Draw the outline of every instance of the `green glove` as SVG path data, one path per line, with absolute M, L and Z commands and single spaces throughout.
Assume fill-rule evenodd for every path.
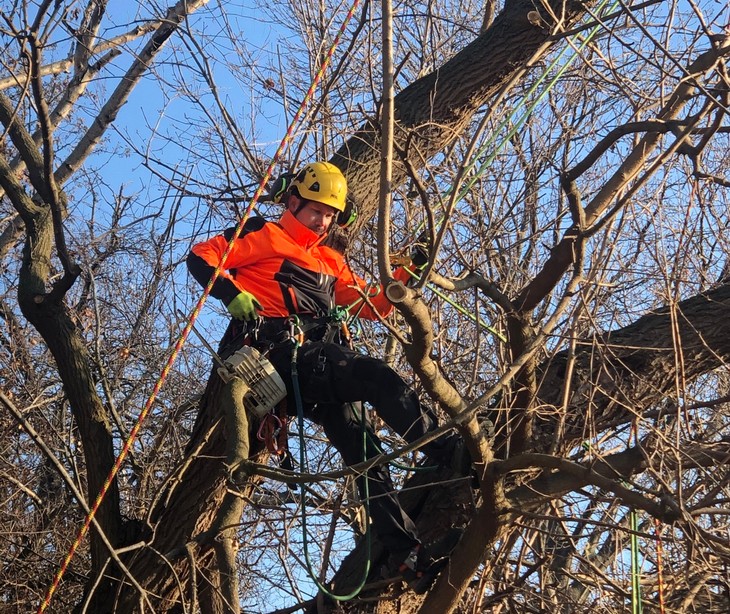
M 227 306 L 229 313 L 235 318 L 241 320 L 255 320 L 258 316 L 257 311 L 263 308 L 254 295 L 246 291 L 241 291 Z

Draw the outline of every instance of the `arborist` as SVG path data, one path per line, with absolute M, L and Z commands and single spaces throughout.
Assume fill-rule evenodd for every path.
M 305 417 L 322 426 L 330 442 L 335 446 L 348 466 L 380 454 L 379 443 L 361 403 L 368 402 L 385 423 L 410 443 L 437 427 L 436 417 L 420 403 L 417 395 L 385 361 L 356 352 L 347 344 L 341 323 L 331 317 L 337 308 L 356 304 L 366 292 L 370 302 L 359 306 L 359 317 L 370 319 L 387 316 L 393 309 L 384 292 L 368 293 L 367 283 L 353 272 L 339 252 L 322 244 L 333 224 L 344 226 L 351 222 L 354 208 L 347 198 L 347 181 L 339 169 L 326 161 L 310 163 L 281 186 L 279 200 L 287 207 L 277 223 L 255 217 L 248 220 L 226 259 L 225 268 L 212 286 L 211 295 L 223 301 L 233 318 L 221 345 L 227 355 L 248 343 L 263 352 L 287 385 L 289 413 L 295 415 L 292 375 L 292 338 L 303 342 L 296 355 L 299 388 Z M 421 576 L 433 571 L 434 563 L 419 539 L 413 521 L 400 506 L 386 467 L 377 466 L 368 471 L 371 518 L 377 535 L 389 552 L 391 564 L 402 573 Z M 187 261 L 189 271 L 200 284 L 206 287 L 235 230 L 231 229 L 193 247 Z M 421 448 L 434 463 L 449 464 L 459 437 L 449 434 Z M 396 280 L 407 281 L 410 275 L 402 267 L 393 272 Z M 357 482 L 364 497 L 363 477 Z M 364 444 L 362 420 L 368 435 Z

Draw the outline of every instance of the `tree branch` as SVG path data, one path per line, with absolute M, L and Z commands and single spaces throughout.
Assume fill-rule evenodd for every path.
M 43 163 L 42 167 L 36 167 L 33 172 L 37 172 L 42 168 L 43 182 L 39 193 L 45 202 L 50 208 L 53 224 L 56 250 L 65 274 L 54 284 L 51 294 L 56 296 L 51 300 L 60 300 L 71 287 L 80 273 L 80 266 L 72 261 L 67 249 L 63 227 L 63 220 L 66 214 L 66 207 L 65 198 L 58 188 L 55 179 L 53 168 L 55 160 L 52 129 L 47 105 L 40 76 L 36 68 L 41 65 L 41 53 L 35 30 L 31 31 L 28 37 L 29 44 L 31 49 L 31 86 L 37 112 L 43 151 Z
M 636 180 L 653 151 L 657 148 L 662 132 L 648 132 L 631 151 L 610 178 L 585 207 L 583 232 L 587 232 L 607 210 L 618 194 L 633 182 L 631 189 L 632 193 L 654 173 L 646 172 L 640 179 Z M 514 301 L 520 310 L 529 311 L 535 308 L 546 294 L 557 282 L 573 261 L 574 244 L 581 230 L 577 224 L 573 224 L 554 248 L 542 268 L 520 292 Z M 661 126 L 674 121 L 684 108 L 694 97 L 697 79 L 702 75 L 713 70 L 721 59 L 730 52 L 730 36 L 723 45 L 706 51 L 690 64 L 687 76 L 681 80 L 657 116 Z M 700 119 L 697 114 L 691 121 L 680 124 L 684 129 L 684 133 L 669 149 L 678 149 Z M 617 213 L 619 207 L 615 208 L 604 218 L 604 222 Z M 568 172 L 566 182 L 570 183 L 575 178 L 573 173 Z M 705 105 L 705 113 L 709 113 L 713 105 Z
M 0 121 L 4 126 L 13 144 L 17 150 L 19 158 L 28 170 L 28 178 L 33 187 L 45 202 L 49 201 L 49 195 L 43 173 L 44 165 L 43 157 L 38 151 L 33 138 L 18 119 L 17 112 L 17 107 L 13 107 L 11 100 L 0 92 Z M 8 169 L 14 168 L 13 176 L 19 174 L 22 168 L 19 164 L 6 163 Z M 13 198 L 10 193 L 3 187 L 4 190 L 12 200 Z
M 151 21 L 126 33 L 107 40 L 103 40 L 96 44 L 93 50 L 93 55 L 98 55 L 110 50 L 117 54 L 122 53 L 117 49 L 125 44 L 143 36 L 157 29 L 164 22 L 160 21 Z M 40 67 L 39 72 L 40 76 L 44 77 L 68 72 L 75 63 L 74 56 L 69 58 L 51 63 Z M 14 87 L 23 87 L 17 75 L 11 75 L 0 79 L 0 91 Z
M 57 170 L 56 179 L 59 185 L 63 185 L 80 166 L 96 146 L 106 130 L 116 118 L 119 111 L 126 102 L 131 92 L 148 69 L 154 58 L 184 19 L 206 4 L 210 0 L 179 0 L 177 4 L 169 9 L 154 34 L 139 53 L 87 131 Z

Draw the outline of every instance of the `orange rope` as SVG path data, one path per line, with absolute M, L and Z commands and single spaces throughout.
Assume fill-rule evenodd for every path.
M 266 184 L 271 176 L 276 165 L 292 137 L 294 130 L 325 72 L 347 26 L 362 0 L 354 0 L 350 9 L 296 113 L 295 114 L 251 201 L 238 224 L 221 258 L 201 296 L 192 311 L 188 321 L 158 379 L 149 398 L 140 413 L 121 451 L 86 517 L 85 521 L 56 574 L 37 613 L 42 614 L 47 609 L 56 590 L 72 559 L 87 533 L 100 507 L 153 405 L 169 373 L 196 321 L 205 303 L 216 280 L 224 269 L 224 265 L 250 214 L 264 191 Z

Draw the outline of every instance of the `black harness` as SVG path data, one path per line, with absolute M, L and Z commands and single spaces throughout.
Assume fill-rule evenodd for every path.
M 316 317 L 307 315 L 294 315 L 289 317 L 271 318 L 260 318 L 248 324 L 247 332 L 252 346 L 268 350 L 297 341 L 301 345 L 306 341 L 318 341 L 349 345 L 350 337 L 345 324 L 343 320 L 329 316 Z

